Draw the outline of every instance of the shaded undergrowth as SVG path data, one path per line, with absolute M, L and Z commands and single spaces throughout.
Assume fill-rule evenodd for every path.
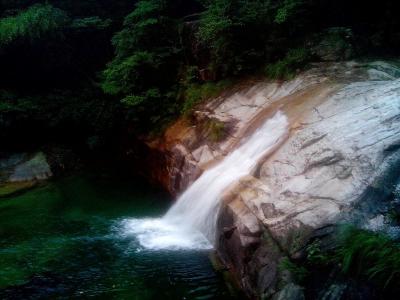
M 290 272 L 295 282 L 305 287 L 307 293 L 311 298 L 320 296 L 334 286 L 342 285 L 344 294 L 352 300 L 355 293 L 362 294 L 362 290 L 368 289 L 367 295 L 377 295 L 383 299 L 397 295 L 400 290 L 400 243 L 383 234 L 357 228 L 346 224 L 338 229 L 333 239 L 328 242 L 319 239 L 315 240 L 306 247 L 304 257 L 299 260 L 284 259 L 281 263 L 281 268 Z

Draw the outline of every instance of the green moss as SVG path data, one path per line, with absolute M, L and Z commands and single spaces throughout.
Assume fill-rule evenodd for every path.
M 37 184 L 34 182 L 14 182 L 10 183 L 7 183 L 0 185 L 0 198 L 3 198 L 11 196 L 25 191 L 35 186 Z
M 225 136 L 226 132 L 226 128 L 225 123 L 215 119 L 210 119 L 206 124 L 208 139 L 213 142 L 218 142 L 222 140 Z

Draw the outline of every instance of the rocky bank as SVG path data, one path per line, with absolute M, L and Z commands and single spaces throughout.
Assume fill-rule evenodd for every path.
M 393 64 L 378 62 L 364 64 L 353 62 L 317 64 L 291 81 L 261 81 L 249 83 L 230 94 L 212 100 L 197 109 L 191 121 L 181 119 L 168 129 L 164 137 L 147 143 L 153 154 L 151 161 L 157 164 L 151 176 L 160 182 L 173 194 L 179 194 L 205 170 L 216 163 L 245 139 L 256 128 L 279 109 L 286 114 L 290 124 L 290 133 L 274 152 L 260 161 L 254 172 L 233 185 L 221 196 L 222 206 L 219 213 L 217 228 L 217 252 L 223 263 L 232 273 L 241 287 L 250 298 L 304 299 L 303 290 L 292 282 L 291 276 L 278 267 L 283 257 L 295 259 L 303 255 L 306 246 L 314 237 L 330 235 L 332 225 L 344 222 L 356 223 L 362 226 L 385 210 L 385 198 L 389 195 L 400 176 L 400 78 L 400 70 Z

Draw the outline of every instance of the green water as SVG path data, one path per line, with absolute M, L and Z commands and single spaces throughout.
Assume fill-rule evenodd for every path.
M 81 175 L 60 180 L 35 189 L 22 195 L 6 199 L 0 199 L 0 299 L 72 299 L 80 298 L 107 299 L 232 299 L 220 275 L 214 272 L 210 263 L 208 251 L 148 251 L 139 247 L 134 237 L 129 237 L 119 234 L 119 224 L 124 218 L 161 216 L 170 204 L 168 197 L 145 183 L 137 180 L 116 180 L 113 176 Z

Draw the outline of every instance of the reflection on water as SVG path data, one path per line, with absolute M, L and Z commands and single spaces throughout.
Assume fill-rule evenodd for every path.
M 86 175 L 60 180 L 16 197 L 0 200 L 0 299 L 63 299 L 92 297 L 106 299 L 232 299 L 221 277 L 214 272 L 208 259 L 209 247 L 198 247 L 202 249 L 170 250 L 148 249 L 140 245 L 140 234 L 129 234 L 124 225 L 134 230 L 151 230 L 151 228 L 136 228 L 132 218 L 147 218 L 161 216 L 167 209 L 168 203 L 166 195 L 157 191 L 142 182 L 114 180 L 110 177 L 100 178 Z

